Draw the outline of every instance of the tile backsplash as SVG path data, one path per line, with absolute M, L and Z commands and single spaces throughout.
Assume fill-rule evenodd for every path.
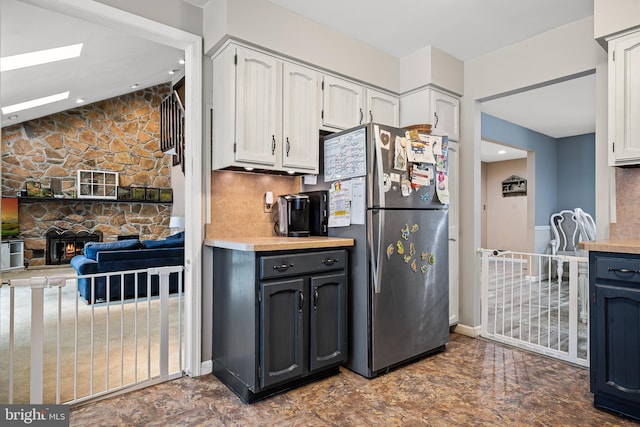
M 611 223 L 610 239 L 640 239 L 640 168 L 616 168 L 616 209 L 617 223 Z
M 275 236 L 274 227 L 274 217 L 277 213 L 277 206 L 274 206 L 273 213 L 264 213 L 264 196 L 267 191 L 273 192 L 275 203 L 278 195 L 301 192 L 301 178 L 295 177 L 248 173 L 225 171 L 213 171 L 211 177 L 211 204 L 212 218 L 211 223 L 207 225 L 206 234 L 207 238 L 250 237 L 266 237 Z

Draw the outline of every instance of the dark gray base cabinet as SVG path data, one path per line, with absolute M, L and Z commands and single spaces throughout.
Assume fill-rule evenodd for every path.
M 640 420 L 640 255 L 600 252 L 589 252 L 590 300 L 590 384 L 595 406 Z
M 299 384 L 338 372 L 339 365 L 345 361 L 347 356 L 346 315 L 347 284 L 346 280 L 347 250 L 339 250 L 260 253 L 214 248 L 213 353 L 214 373 L 246 402 L 251 402 Z

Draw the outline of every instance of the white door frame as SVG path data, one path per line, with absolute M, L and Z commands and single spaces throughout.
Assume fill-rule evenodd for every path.
M 185 373 L 190 376 L 200 376 L 201 360 L 201 340 L 202 312 L 201 308 L 202 282 L 202 244 L 204 239 L 203 214 L 204 187 L 203 182 L 204 159 L 202 141 L 202 37 L 92 0 L 77 1 L 59 0 L 21 0 L 27 3 L 126 32 L 132 35 L 183 50 L 185 54 L 185 147 L 185 206 L 189 207 L 185 212 L 185 306 L 184 317 L 185 339 Z

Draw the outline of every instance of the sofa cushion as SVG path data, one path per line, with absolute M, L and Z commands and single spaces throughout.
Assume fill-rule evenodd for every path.
M 140 243 L 138 240 L 131 239 L 127 240 L 124 240 L 112 242 L 87 242 L 84 246 L 83 251 L 85 256 L 90 259 L 95 260 L 97 259 L 97 253 L 101 251 L 114 251 L 130 249 L 135 249 L 140 247 Z
M 174 239 L 169 239 L 165 240 L 145 240 L 141 241 L 142 248 L 147 249 L 167 248 L 180 247 L 184 246 L 184 240 Z
M 184 231 L 173 234 L 167 237 L 166 240 L 173 240 L 175 239 L 180 240 L 184 240 L 185 236 L 185 232 Z

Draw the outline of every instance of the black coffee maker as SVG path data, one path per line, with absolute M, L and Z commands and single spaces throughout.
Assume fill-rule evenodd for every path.
M 278 196 L 278 220 L 276 229 L 279 235 L 287 237 L 306 237 L 310 236 L 309 221 L 309 213 L 310 203 L 309 196 L 302 194 L 291 194 L 287 195 L 282 195 Z

